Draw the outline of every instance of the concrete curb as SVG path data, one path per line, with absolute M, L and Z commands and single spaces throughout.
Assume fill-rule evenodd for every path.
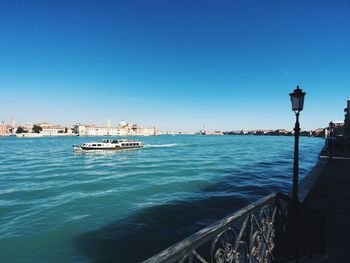
M 298 193 L 300 202 L 303 202 L 315 184 L 320 175 L 324 169 L 326 164 L 329 160 L 324 158 L 319 158 L 318 162 L 317 163 L 309 173 L 299 184 L 299 191 Z

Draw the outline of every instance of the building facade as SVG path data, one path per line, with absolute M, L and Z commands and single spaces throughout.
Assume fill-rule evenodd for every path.
M 42 131 L 40 133 L 41 135 L 46 136 L 56 136 L 64 134 L 66 130 L 65 127 L 58 125 L 54 125 L 46 123 L 45 123 L 36 124 L 42 128 Z
M 347 101 L 347 106 L 344 110 L 345 114 L 344 125 L 344 134 L 345 140 L 347 144 L 350 144 L 350 97 Z
M 80 136 L 133 136 L 137 135 L 144 136 L 156 135 L 157 131 L 155 127 L 146 128 L 140 127 L 136 124 L 128 123 L 121 121 L 118 127 L 103 126 L 76 124 L 73 129 L 73 132 Z
M 75 133 L 80 136 L 112 136 L 121 135 L 121 132 L 119 128 L 117 127 L 98 126 L 94 125 L 79 125 L 81 124 L 77 125 L 73 129 Z
M 3 136 L 7 135 L 8 131 L 7 125 L 3 122 L 1 122 L 0 125 L 0 136 Z
M 24 130 L 27 132 L 31 133 L 33 129 L 33 126 L 35 126 L 31 123 L 25 123 L 27 124 L 23 125 Z

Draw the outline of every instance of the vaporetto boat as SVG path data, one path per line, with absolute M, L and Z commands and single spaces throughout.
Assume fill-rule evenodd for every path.
M 143 143 L 138 141 L 132 140 L 123 139 L 115 140 L 109 140 L 105 139 L 97 142 L 92 142 L 84 143 L 80 145 L 73 145 L 73 149 L 76 150 L 82 150 L 86 151 L 93 150 L 117 150 L 130 149 L 141 148 L 143 147 Z

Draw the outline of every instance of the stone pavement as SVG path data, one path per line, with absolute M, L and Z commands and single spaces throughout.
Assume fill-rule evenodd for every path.
M 346 154 L 342 153 L 332 159 L 327 161 L 323 167 L 323 169 L 314 186 L 304 200 L 304 204 L 324 214 L 325 218 L 325 227 L 326 249 L 330 256 L 330 262 L 341 263 L 350 263 L 350 248 L 348 244 L 350 240 L 350 153 Z

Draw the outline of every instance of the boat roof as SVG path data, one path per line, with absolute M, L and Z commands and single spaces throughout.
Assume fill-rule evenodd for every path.
M 99 141 L 102 142 L 117 142 L 115 143 L 124 142 L 141 142 L 139 141 L 134 140 L 122 139 L 103 139 Z
M 113 143 L 128 142 L 133 142 L 142 143 L 139 141 L 134 140 L 122 139 L 102 139 L 98 141 L 88 142 L 84 142 L 90 144 L 105 143 Z
M 106 142 L 110 142 L 111 141 L 116 142 L 120 142 L 129 141 L 126 139 L 103 139 L 99 141 Z

